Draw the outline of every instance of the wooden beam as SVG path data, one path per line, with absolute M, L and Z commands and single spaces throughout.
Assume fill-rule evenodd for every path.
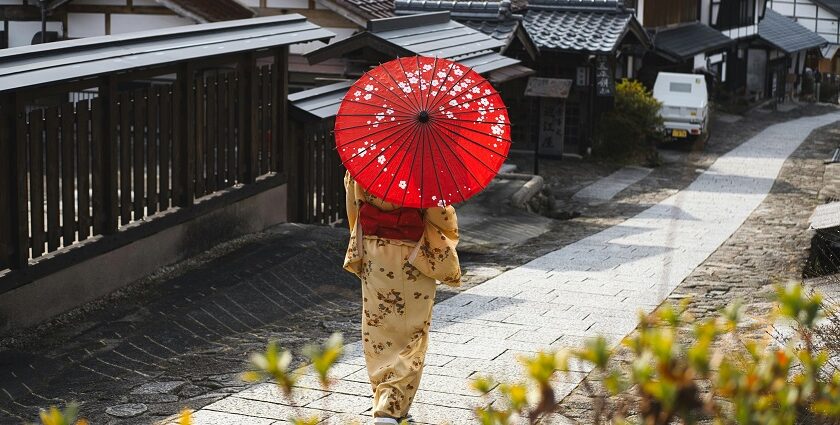
M 318 4 L 332 11 L 337 14 L 345 17 L 359 26 L 365 28 L 368 22 L 368 21 L 365 17 L 361 16 L 354 12 L 350 10 L 339 5 L 332 1 L 326 1 L 322 2 L 318 2 Z M 310 6 L 314 6 L 311 3 Z M 315 8 L 311 7 L 313 9 Z
M 272 95 L 272 103 L 274 106 L 272 116 L 273 123 L 272 127 L 273 131 L 272 137 L 275 148 L 273 151 L 276 155 L 272 159 L 273 163 L 271 168 L 275 171 L 281 170 L 288 176 L 288 162 L 281 162 L 281 159 L 287 158 L 286 149 L 289 145 L 288 110 L 288 92 L 289 46 L 284 46 L 277 49 L 275 53 L 273 78 L 274 88 Z
M 194 177 L 196 168 L 195 149 L 195 134 L 196 100 L 193 88 L 195 81 L 195 68 L 191 62 L 183 63 L 178 71 L 173 110 L 183 115 L 174 117 L 173 142 L 173 203 L 180 207 L 193 206 L 195 199 L 195 182 Z
M 100 5 L 95 5 L 77 4 L 71 3 L 66 6 L 65 10 L 69 13 L 91 13 L 114 14 L 134 14 L 157 15 L 176 15 L 176 13 L 169 9 L 161 6 L 122 6 Z
M 51 0 L 46 8 L 51 12 L 62 6 L 70 1 L 71 0 Z
M 331 10 L 323 9 L 287 8 L 262 7 L 257 10 L 259 16 L 271 16 L 295 13 L 305 16 L 310 22 L 323 27 L 359 29 L 361 25 L 358 25 L 352 21 Z
M 0 108 L 0 166 L 0 224 L 0 265 L 14 269 L 24 268 L 28 263 L 29 253 L 27 189 L 26 176 L 27 171 L 26 162 L 25 130 L 22 116 L 23 105 L 18 95 L 13 92 L 5 95 Z
M 9 5 L 0 5 L 0 20 L 19 21 L 40 21 L 41 17 L 40 8 L 33 6 Z M 46 18 L 50 21 L 61 21 L 60 17 L 53 16 L 49 16 Z
M 257 72 L 255 56 L 253 52 L 247 52 L 242 55 L 239 65 L 239 124 L 241 132 L 241 145 L 244 162 L 239 163 L 245 167 L 241 174 L 242 182 L 247 184 L 255 182 L 258 172 L 258 165 L 257 160 L 258 152 L 258 140 L 259 136 L 256 105 L 259 94 L 258 89 Z
M 103 234 L 112 234 L 117 232 L 118 228 L 119 207 L 118 188 L 118 169 L 117 128 L 118 121 L 117 112 L 117 82 L 114 76 L 103 77 L 99 91 L 99 102 L 101 120 L 98 124 L 96 139 L 99 145 L 95 147 L 99 166 L 94 166 L 94 182 L 99 190 L 94 190 L 94 231 Z

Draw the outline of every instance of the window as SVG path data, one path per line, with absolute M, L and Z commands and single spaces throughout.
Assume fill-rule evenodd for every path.
M 692 85 L 689 83 L 670 82 L 670 90 L 671 92 L 680 93 L 691 93 Z

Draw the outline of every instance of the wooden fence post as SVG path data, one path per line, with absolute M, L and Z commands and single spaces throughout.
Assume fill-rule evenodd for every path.
M 257 109 L 255 105 L 259 97 L 259 92 L 255 55 L 249 52 L 244 54 L 240 60 L 239 102 L 241 145 L 242 150 L 241 154 L 243 159 L 240 164 L 245 166 L 241 173 L 242 183 L 253 183 L 256 179 L 258 171 L 259 137 Z
M 92 172 L 93 186 L 94 234 L 112 234 L 117 232 L 119 215 L 118 194 L 118 163 L 116 129 L 118 120 L 116 116 L 118 110 L 116 80 L 112 75 L 104 78 L 99 90 L 98 103 L 93 115 L 93 139 L 94 159 Z
M 26 166 L 27 158 L 25 142 L 26 138 L 25 130 L 22 125 L 23 109 L 18 95 L 11 93 L 5 93 L 0 108 L 0 156 L 0 265 L 15 269 L 23 268 L 28 264 L 29 252 L 29 239 L 28 235 Z
M 302 188 L 302 184 L 301 174 L 303 167 L 298 148 L 298 144 L 303 142 L 304 138 L 304 128 L 303 123 L 288 121 L 288 132 L 289 136 L 283 146 L 283 154 L 284 160 L 283 169 L 287 177 L 287 222 L 300 222 L 303 216 L 301 211 L 305 203 L 301 202 L 305 192 Z
M 173 100 L 174 104 L 173 110 L 180 115 L 173 120 L 175 127 L 173 133 L 174 137 L 173 156 L 173 167 L 177 168 L 173 177 L 173 203 L 180 207 L 187 207 L 193 205 L 195 197 L 195 184 L 194 179 L 196 167 L 195 148 L 195 132 L 196 102 L 194 89 L 195 77 L 195 70 L 193 64 L 185 63 L 179 67 L 177 79 L 177 90 Z
M 288 166 L 289 162 L 285 160 L 289 139 L 288 96 L 288 58 L 289 50 L 288 46 L 282 46 L 275 51 L 273 79 L 274 77 L 273 103 L 274 107 L 272 116 L 273 124 L 272 142 L 274 147 L 271 151 L 276 154 L 272 159 L 271 169 L 277 172 L 281 172 L 285 175 L 287 183 L 290 177 L 289 173 L 294 170 Z

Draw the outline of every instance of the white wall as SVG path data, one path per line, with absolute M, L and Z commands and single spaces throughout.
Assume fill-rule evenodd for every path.
M 172 15 L 151 15 L 129 14 L 111 14 L 111 34 L 119 34 L 147 30 L 196 24 L 192 20 Z
M 700 22 L 707 25 L 711 25 L 710 20 L 710 10 L 711 0 L 700 0 L 701 7 L 700 18 Z
M 67 18 L 68 26 L 68 37 L 73 38 L 77 38 L 97 36 L 101 36 L 106 34 L 106 19 L 104 14 L 97 14 L 87 13 L 83 14 L 79 13 L 70 13 Z
M 15 47 L 31 45 L 33 37 L 41 30 L 41 21 L 10 21 L 8 30 L 9 38 L 9 47 Z M 55 31 L 59 33 L 59 37 L 63 37 L 63 26 L 61 22 L 47 22 L 47 31 Z

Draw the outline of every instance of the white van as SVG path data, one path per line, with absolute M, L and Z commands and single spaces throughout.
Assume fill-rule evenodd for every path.
M 663 119 L 666 134 L 674 138 L 686 138 L 690 136 L 699 136 L 707 132 L 709 120 L 709 111 L 707 86 L 703 75 L 659 72 L 654 86 L 653 95 L 662 105 L 660 113 Z

